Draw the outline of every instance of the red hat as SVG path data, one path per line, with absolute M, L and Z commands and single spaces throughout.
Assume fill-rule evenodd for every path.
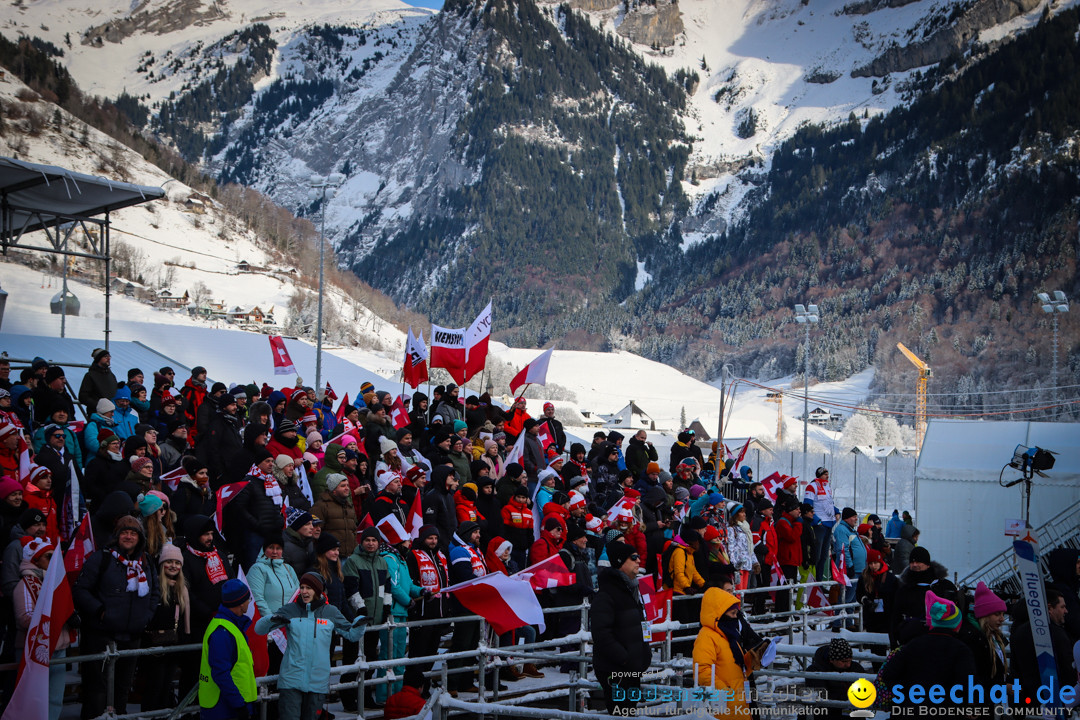
M 526 403 L 526 400 L 524 396 L 519 396 L 514 399 L 514 404 L 521 403 Z
M 703 535 L 703 539 L 707 542 L 712 542 L 712 541 L 720 538 L 720 534 L 716 527 L 709 525 L 704 529 Z
M 867 567 L 872 562 L 877 562 L 882 565 L 876 574 L 881 575 L 888 572 L 888 568 L 881 553 L 875 549 L 869 548 L 867 551 Z
M 424 468 L 419 465 L 414 465 L 405 473 L 406 479 L 411 482 L 422 478 L 424 474 Z
M 22 544 L 22 554 L 24 560 L 34 561 L 41 557 L 44 553 L 50 550 L 54 550 L 54 544 L 47 538 L 23 538 L 27 541 Z
M 554 407 L 553 403 L 549 402 L 545 402 L 543 408 L 545 412 L 550 409 L 550 410 L 554 411 Z
M 858 525 L 857 530 L 857 535 L 869 535 L 873 529 L 873 525 L 869 523 L 865 523 Z
M 9 435 L 18 433 L 18 428 L 13 423 L 9 422 L 2 422 L 0 425 L 0 438 L 6 437 Z
M 51 471 L 46 467 L 36 464 L 32 464 L 27 474 L 28 482 L 33 483 L 39 478 L 44 475 L 51 475 Z
M 797 477 L 791 476 L 785 476 L 782 488 L 786 489 L 797 485 Z
M 577 492 L 572 490 L 569 495 L 570 501 L 569 507 L 572 509 L 579 507 L 586 507 L 586 501 L 584 496 Z
M 623 494 L 625 498 L 640 499 L 641 495 L 640 492 L 632 488 L 625 489 Z
M 97 437 L 99 445 L 105 445 L 117 438 L 116 434 L 113 431 L 106 427 L 101 427 L 98 432 Z

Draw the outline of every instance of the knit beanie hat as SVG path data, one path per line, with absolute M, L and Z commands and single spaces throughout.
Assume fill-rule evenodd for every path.
M 857 517 L 857 511 L 850 507 L 844 507 L 841 514 L 842 520 L 846 520 L 852 517 Z
M 567 532 L 567 541 L 571 542 L 586 535 L 585 529 L 575 523 L 571 523 L 568 527 Z
M 324 593 L 324 584 L 320 576 L 312 572 L 308 572 L 301 576 L 299 583 L 302 586 L 307 586 L 313 589 L 319 597 Z
M 161 499 L 153 495 L 147 494 L 142 497 L 138 503 L 138 508 L 140 513 L 144 518 L 154 514 L 165 505 Z
M 16 480 L 9 476 L 0 477 L 0 500 L 4 500 L 16 491 L 22 491 L 23 489 L 22 485 Z
M 332 493 L 343 483 L 348 483 L 348 478 L 344 474 L 338 473 L 332 473 L 327 475 L 326 480 L 326 488 L 328 492 Z
M 938 596 L 933 591 L 927 590 L 925 597 L 925 605 L 931 628 L 940 628 L 954 630 L 959 627 L 962 621 L 962 616 L 956 604 L 949 600 Z
M 229 579 L 222 585 L 221 596 L 221 604 L 228 608 L 234 608 L 239 606 L 250 597 L 250 591 L 245 583 L 236 579 Z
M 137 473 L 147 467 L 153 467 L 153 462 L 151 458 L 145 457 L 133 457 L 130 462 L 133 471 Z
M 282 469 L 289 465 L 295 465 L 296 461 L 291 455 L 279 454 L 274 458 L 274 463 L 277 468 Z
M 832 661 L 850 660 L 852 657 L 852 651 L 848 641 L 842 638 L 834 638 L 830 640 L 828 655 L 828 659 Z
M 159 563 L 163 564 L 165 561 L 174 560 L 183 564 L 183 554 L 181 550 L 171 543 L 166 543 L 161 550 Z
M 980 581 L 977 586 L 975 592 L 973 612 L 977 619 L 999 612 L 1006 612 L 1006 603 L 987 587 L 984 582 Z
M 646 474 L 654 474 L 659 475 L 661 468 L 659 464 L 655 462 L 649 462 L 646 470 Z
M 314 442 L 323 442 L 323 438 L 321 434 L 317 431 L 312 431 L 307 435 L 306 439 L 306 443 L 309 448 Z
M 325 531 L 320 536 L 316 542 L 315 548 L 317 554 L 324 554 L 332 550 L 340 547 L 340 543 L 334 535 Z
M 379 440 L 380 453 L 384 455 L 390 451 L 398 449 L 398 444 L 386 436 L 382 436 Z
M 55 549 L 53 543 L 47 538 L 29 538 L 26 543 L 22 546 L 22 557 L 24 561 L 34 561 L 41 557 L 45 552 Z
M 113 402 L 102 397 L 97 403 L 95 408 L 95 412 L 100 415 L 104 415 L 104 414 L 115 410 L 115 406 Z
M 705 492 L 705 488 L 699 484 L 695 484 L 690 487 L 689 491 L 689 495 L 692 500 L 696 500 Z
M 615 569 L 620 569 L 627 560 L 636 552 L 633 546 L 619 541 L 610 541 L 606 546 L 607 556 L 609 560 L 611 567 Z
M 719 505 L 724 502 L 723 496 L 719 493 L 714 492 L 709 495 L 708 501 L 709 505 L 715 506 Z
M 312 514 L 299 508 L 290 508 L 286 518 L 289 528 L 295 531 L 297 531 L 305 525 L 312 522 Z
M 604 544 L 607 545 L 617 541 L 617 539 L 623 537 L 623 532 L 615 528 L 610 528 L 604 532 L 603 538 Z
M 710 543 L 715 540 L 719 540 L 721 536 L 719 532 L 716 527 L 710 525 L 706 527 L 702 536 L 705 541 Z
M 524 472 L 524 471 L 521 465 L 517 463 L 509 463 L 506 468 L 505 476 L 514 479 L 519 478 Z
M 931 562 L 931 557 L 929 552 L 925 547 L 916 546 L 910 553 L 909 558 L 909 562 L 918 562 L 929 565 Z

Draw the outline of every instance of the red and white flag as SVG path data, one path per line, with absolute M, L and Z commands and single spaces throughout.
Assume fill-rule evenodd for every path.
M 54 553 L 41 585 L 27 632 L 21 661 L 14 691 L 2 716 L 3 720 L 49 720 L 49 663 L 64 630 L 64 625 L 74 612 L 71 588 L 67 578 L 63 553 L 58 548 Z
M 329 381 L 327 381 L 325 385 L 324 400 L 329 401 L 334 401 L 338 399 L 335 391 L 333 390 Z
M 404 528 L 401 523 L 395 516 L 391 514 L 382 518 L 375 526 L 386 542 L 391 545 L 396 545 L 410 539 L 409 535 Z
M 432 325 L 431 347 L 429 361 L 429 368 L 442 368 L 446 370 L 458 385 L 463 385 L 464 381 L 467 355 L 466 334 L 468 328 L 461 328 L 453 329 Z
M 75 533 L 68 551 L 65 556 L 65 565 L 67 573 L 78 573 L 84 564 L 86 557 L 95 550 L 95 546 L 89 512 L 83 517 Z
M 253 599 L 244 615 L 250 619 L 245 635 L 252 654 L 255 677 L 263 677 L 269 672 L 269 662 L 267 638 L 258 634 L 254 631 L 255 623 L 260 619 L 261 615 Z M 251 590 L 250 586 L 243 568 L 238 565 L 237 579 Z
M 232 501 L 246 485 L 248 481 L 241 481 L 235 483 L 224 485 L 216 492 L 216 504 L 215 523 L 219 533 L 224 537 L 223 529 L 223 513 L 228 503 Z
M 743 459 L 747 451 L 752 438 L 748 438 L 746 442 L 740 452 L 734 464 L 732 469 L 733 473 L 737 475 Z
M 346 408 L 349 406 L 349 397 L 347 392 L 335 414 L 335 417 L 337 424 L 341 424 L 344 420 Z
M 846 560 L 845 553 L 841 552 L 839 558 L 839 565 L 834 558 L 831 558 L 831 562 L 832 580 L 840 583 L 846 587 L 851 585 L 851 579 L 848 578 L 846 572 Z
M 405 529 L 410 539 L 414 541 L 418 539 L 420 534 L 420 530 L 423 525 L 423 513 L 421 497 L 421 492 L 418 488 L 406 519 Z
M 621 521 L 633 521 L 633 508 L 635 504 L 633 500 L 624 498 L 616 502 L 607 512 L 606 518 L 609 523 L 615 523 Z
M 357 526 L 356 533 L 358 535 L 364 530 L 368 528 L 375 527 L 369 512 L 361 519 Z
M 175 492 L 182 478 L 186 476 L 186 471 L 182 465 L 175 469 L 161 475 L 160 478 L 162 484 L 169 488 L 170 492 Z
M 767 496 L 771 502 L 776 503 L 777 495 L 778 491 L 783 487 L 785 476 L 777 472 L 775 472 L 762 480 L 763 487 Z
M 509 451 L 505 460 L 505 466 L 514 463 L 521 464 L 524 454 L 524 448 L 526 433 L 522 432 L 518 437 L 514 444 Z
M 538 625 L 542 633 L 546 628 L 543 612 L 531 583 L 526 579 L 509 576 L 496 572 L 446 588 L 443 593 L 452 593 L 459 602 L 471 612 L 482 617 L 491 624 L 497 634 L 501 635 L 526 625 Z
M 778 562 L 773 562 L 771 570 L 771 586 L 779 586 L 787 584 L 787 580 Z
M 642 597 L 646 617 L 649 622 L 655 624 L 667 621 L 667 604 L 673 594 L 672 589 L 661 587 L 660 591 L 656 590 L 653 576 L 651 574 L 640 577 L 638 581 L 640 593 Z M 652 640 L 659 641 L 666 639 L 666 632 L 652 632 Z
M 492 324 L 492 304 L 490 301 L 485 308 L 477 317 L 466 331 L 466 363 L 464 379 L 465 382 L 483 371 L 485 367 Z
M 536 591 L 553 588 L 573 585 L 576 581 L 576 574 L 570 571 L 566 566 L 560 555 L 556 553 L 541 561 L 518 572 L 511 576 L 528 580 Z
M 428 379 L 428 351 L 422 333 L 418 337 L 414 336 L 410 325 L 408 331 L 405 352 L 403 375 L 403 381 L 414 389 Z
M 813 586 L 807 596 L 806 604 L 811 607 L 818 608 L 829 607 L 830 603 L 821 586 Z M 833 611 L 828 610 L 824 613 L 828 615 L 833 615 Z
M 514 376 L 510 383 L 511 392 L 516 395 L 520 387 L 530 384 L 546 385 L 546 377 L 553 349 L 552 347 L 542 353 Z
M 274 375 L 297 375 L 295 367 L 285 347 L 283 338 L 272 334 L 269 338 L 273 357 Z
M 395 430 L 399 430 L 409 425 L 410 419 L 400 396 L 398 396 L 393 403 L 390 414 L 392 423 Z
M 538 425 L 538 438 L 545 453 L 548 447 L 554 444 L 554 438 L 550 431 L 550 430 L 547 420 Z

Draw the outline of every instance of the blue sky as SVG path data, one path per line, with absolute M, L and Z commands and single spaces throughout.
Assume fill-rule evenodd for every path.
M 443 5 L 443 0 L 405 0 L 408 4 L 420 7 L 430 8 L 437 10 L 441 10 Z

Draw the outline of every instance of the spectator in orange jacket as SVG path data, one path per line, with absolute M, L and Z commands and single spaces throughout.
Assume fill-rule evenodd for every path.
M 29 481 L 24 489 L 23 496 L 27 506 L 38 510 L 46 517 L 46 536 L 55 543 L 59 543 L 59 527 L 58 508 L 52 494 L 52 477 L 50 471 L 46 468 L 36 464 L 31 466 L 29 473 Z

